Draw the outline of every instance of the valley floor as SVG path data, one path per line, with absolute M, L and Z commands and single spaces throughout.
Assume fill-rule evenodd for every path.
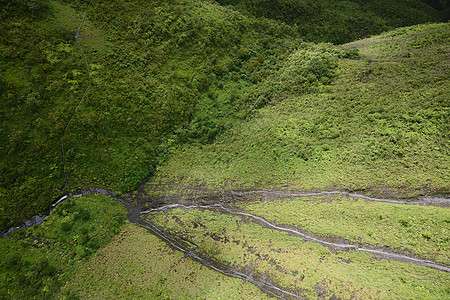
M 339 193 L 320 193 L 309 195 L 271 191 L 233 192 L 216 198 L 208 195 L 182 200 L 185 204 L 170 204 L 143 212 L 136 225 L 127 225 L 113 242 L 82 266 L 64 289 L 74 291 L 83 298 L 99 298 L 124 296 L 136 298 L 150 295 L 156 299 L 262 299 L 269 296 L 287 299 L 328 299 L 332 297 L 340 299 L 443 299 L 449 296 L 449 224 L 450 215 L 447 207 L 410 204 L 388 203 L 386 199 L 376 199 Z M 441 205 L 449 200 L 442 198 Z M 146 206 L 142 198 L 139 204 Z

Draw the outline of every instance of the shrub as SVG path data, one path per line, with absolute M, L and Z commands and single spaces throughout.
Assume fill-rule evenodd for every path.
M 40 95 L 37 92 L 33 92 L 29 94 L 28 95 L 25 102 L 28 109 L 31 109 L 29 110 L 34 111 L 41 107 L 42 103 Z
M 67 232 L 71 230 L 72 226 L 72 222 L 71 224 L 70 220 L 63 220 L 60 224 L 60 228 L 63 232 Z
M 21 263 L 21 258 L 20 254 L 14 251 L 7 254 L 3 263 L 3 265 L 7 267 L 8 268 L 13 268 L 17 266 Z
M 95 250 L 99 248 L 100 247 L 97 241 L 93 240 L 90 240 L 90 241 L 86 243 L 86 247 L 90 249 Z
M 306 62 L 305 66 L 305 70 L 317 76 L 317 78 L 327 77 L 331 77 L 332 73 L 331 70 L 327 64 L 320 58 L 313 58 Z
M 361 59 L 361 57 L 357 48 L 345 48 L 336 55 L 340 58 L 353 59 Z
M 14 148 L 20 149 L 21 148 L 25 145 L 25 134 L 24 132 L 19 130 L 20 131 L 15 131 L 15 132 L 11 134 L 10 139 L 11 146 Z
M 82 259 L 80 258 L 84 258 L 87 254 L 87 253 L 84 246 L 80 245 L 79 245 L 75 247 L 75 252 L 77 256 L 77 258 Z
M 86 221 L 90 219 L 90 214 L 88 210 L 83 208 L 79 208 L 76 212 L 74 212 L 73 216 L 75 221 L 80 219 L 84 221 Z

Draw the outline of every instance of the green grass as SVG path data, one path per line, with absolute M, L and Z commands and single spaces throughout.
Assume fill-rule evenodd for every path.
M 450 229 L 450 213 L 448 208 L 371 202 L 345 198 L 338 196 L 299 198 L 292 200 L 257 202 L 246 204 L 242 204 L 242 208 L 246 211 L 260 216 L 273 223 L 293 227 L 323 236 L 335 236 L 342 237 L 356 243 L 360 242 L 374 245 L 378 244 L 388 246 L 393 249 L 409 251 L 422 257 L 449 264 L 449 256 L 450 251 L 448 238 Z
M 104 248 L 94 257 L 79 267 L 72 280 L 62 288 L 62 292 L 82 298 L 102 299 L 106 298 L 151 299 L 198 299 L 202 298 L 211 299 L 264 299 L 268 297 L 255 286 L 239 279 L 227 277 L 187 258 L 181 253 L 173 250 L 155 236 L 136 225 L 127 225 L 114 241 Z
M 448 283 L 450 278 L 447 273 L 420 266 L 385 260 L 376 260 L 369 254 L 356 251 L 331 251 L 327 248 L 310 242 L 305 242 L 300 237 L 291 236 L 286 233 L 264 228 L 245 218 L 223 214 L 214 211 L 190 209 L 174 209 L 165 213 L 161 212 L 150 213 L 146 218 L 171 231 L 185 237 L 199 246 L 200 250 L 221 262 L 239 269 L 259 274 L 262 278 L 269 278 L 283 287 L 299 293 L 309 299 L 336 296 L 343 299 L 354 297 L 364 299 L 374 298 L 383 299 L 403 298 L 414 299 L 440 299 L 448 297 Z M 277 210 L 286 211 L 292 208 L 285 202 L 278 202 Z

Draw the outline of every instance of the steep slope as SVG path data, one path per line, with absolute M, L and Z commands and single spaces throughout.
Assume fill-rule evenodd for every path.
M 1 2 L 0 57 L 0 110 L 2 121 L 0 136 L 0 229 L 15 224 L 45 210 L 58 195 L 88 186 L 100 186 L 122 194 L 133 191 L 171 156 L 173 152 L 185 145 L 210 145 L 224 132 L 229 137 L 252 123 L 241 123 L 250 119 L 269 103 L 290 103 L 293 96 L 315 94 L 315 86 L 328 86 L 341 68 L 341 58 L 357 58 L 357 51 L 304 44 L 301 39 L 308 32 L 267 17 L 257 18 L 228 6 L 209 1 L 106 1 L 98 2 L 80 1 L 14 0 Z M 331 19 L 319 17 L 306 24 L 335 28 L 333 21 L 349 24 L 345 16 L 337 15 Z M 313 148 L 302 142 L 295 152 L 303 158 L 311 157 Z M 418 22 L 435 20 L 434 11 L 418 9 L 424 18 L 414 19 Z M 379 28 L 375 32 L 389 28 L 374 26 L 383 20 L 371 14 L 368 28 Z M 355 34 L 350 39 L 364 37 L 368 32 L 348 29 Z M 265 148 L 275 141 L 267 134 L 259 143 L 266 143 Z M 311 141 L 323 138 L 312 131 Z M 277 164 L 274 169 L 287 170 L 283 164 Z M 306 53 L 292 51 L 305 48 Z M 308 63 L 298 67 L 304 59 Z M 267 110 L 260 115 L 272 114 Z M 252 129 L 248 129 L 248 134 L 253 136 Z M 83 99 L 88 84 L 90 88 Z M 86 20 L 80 24 L 86 12 Z M 315 115 L 306 118 L 318 119 Z
M 15 232 L 1 242 L 0 294 L 15 298 L 116 297 L 193 298 L 203 296 L 264 298 L 263 292 L 282 297 L 329 298 L 395 298 L 442 299 L 448 297 L 449 208 L 406 205 L 400 201 L 376 199 L 334 192 L 302 196 L 299 190 L 340 190 L 387 197 L 409 197 L 450 192 L 449 96 L 449 24 L 432 24 L 407 27 L 340 46 L 306 43 L 302 39 L 344 42 L 400 25 L 437 20 L 436 12 L 414 1 L 366 1 L 366 12 L 361 1 L 200 1 L 94 1 L 0 0 L 0 119 L 0 230 L 45 210 L 58 195 L 86 187 L 98 186 L 139 201 L 139 208 L 151 208 L 160 203 L 180 202 L 145 212 L 137 224 L 159 226 L 169 245 L 173 241 L 186 248 L 184 256 L 142 229 L 127 224 L 119 234 L 127 214 L 125 208 L 107 195 L 78 196 L 61 203 L 42 225 Z M 307 23 L 295 20 L 298 9 L 315 10 Z M 184 206 L 179 203 L 215 202 L 210 206 Z M 150 176 L 150 180 L 138 197 L 135 189 Z M 251 3 L 256 11 L 250 12 L 243 6 Z M 390 18 L 400 10 L 399 19 Z
M 269 18 L 281 21 L 291 25 L 307 40 L 317 42 L 331 42 L 340 44 L 383 32 L 394 28 L 422 23 L 444 21 L 445 15 L 443 5 L 438 3 L 426 3 L 431 1 L 409 0 L 403 1 L 381 0 L 352 0 L 348 1 L 334 0 L 280 0 L 276 1 L 266 0 L 218 0 L 219 4 L 232 5 L 237 9 L 256 16 Z
M 381 195 L 408 197 L 437 192 L 448 192 L 450 187 L 449 166 L 449 99 L 448 95 L 449 77 L 448 59 L 449 23 L 402 28 L 382 35 L 337 47 L 330 45 L 306 45 L 293 52 L 279 71 L 264 79 L 252 97 L 253 103 L 263 101 L 272 104 L 258 111 L 254 118 L 229 131 L 210 145 L 197 145 L 182 147 L 159 172 L 154 182 L 168 182 L 186 185 L 206 184 L 210 187 L 237 186 L 248 188 L 256 186 L 301 189 L 335 189 L 354 190 Z M 341 50 L 347 47 L 354 50 Z
M 86 1 L 37 1 L 32 4 L 13 0 L 2 11 L 0 76 L 2 121 L 0 167 L 1 227 L 21 221 L 46 208 L 54 198 L 62 193 L 86 186 L 98 185 L 122 192 L 132 191 L 153 172 L 155 166 L 165 159 L 170 138 L 177 129 L 183 139 L 209 141 L 247 115 L 249 108 L 235 96 L 256 85 L 263 74 L 270 72 L 299 44 L 289 27 L 267 20 L 252 19 L 232 10 L 207 2 L 187 1 L 133 2 L 119 1 L 94 3 L 88 8 L 86 21 L 81 25 L 83 15 L 88 6 Z M 79 26 L 81 30 L 77 39 L 82 47 L 83 53 L 73 39 Z M 216 105 L 217 90 L 227 90 L 221 96 L 220 105 Z M 84 99 L 83 95 L 90 81 L 90 86 Z M 63 162 L 62 145 L 65 156 Z

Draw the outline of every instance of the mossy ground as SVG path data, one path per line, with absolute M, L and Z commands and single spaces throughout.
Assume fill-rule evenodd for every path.
M 144 298 L 149 299 L 264 299 L 269 298 L 255 286 L 249 283 L 239 279 L 227 277 L 198 263 L 191 260 L 180 252 L 175 251 L 162 241 L 142 228 L 131 224 L 124 228 L 114 241 L 104 248 L 94 257 L 78 269 L 75 276 L 62 290 L 83 298 L 95 299 L 116 298 L 140 299 Z

